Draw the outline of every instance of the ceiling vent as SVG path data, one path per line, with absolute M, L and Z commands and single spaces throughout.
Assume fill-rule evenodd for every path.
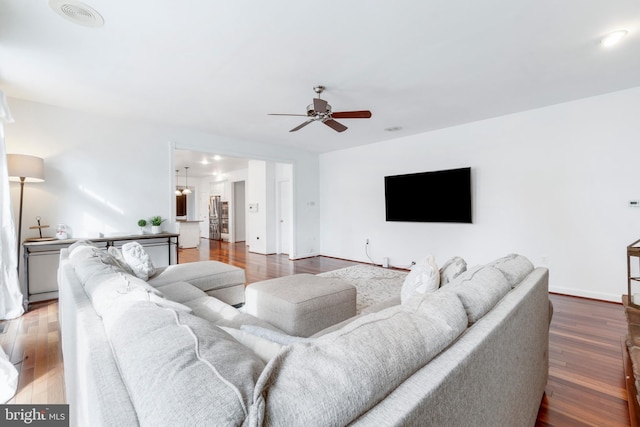
M 58 14 L 64 18 L 76 24 L 88 27 L 100 27 L 104 25 L 104 19 L 98 12 L 89 6 L 79 1 L 71 0 L 49 0 L 49 6 Z

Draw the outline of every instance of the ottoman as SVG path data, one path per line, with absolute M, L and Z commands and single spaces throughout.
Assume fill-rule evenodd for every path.
M 148 280 L 149 285 L 157 287 L 177 282 L 187 282 L 208 294 L 230 305 L 238 305 L 244 303 L 244 294 L 245 272 L 243 269 L 217 261 L 202 261 L 182 264 L 176 264 L 165 267 L 158 268 L 155 275 Z
M 356 288 L 344 280 L 307 274 L 298 274 L 254 283 L 247 286 L 245 290 L 245 308 L 246 312 L 268 322 L 274 326 L 291 335 L 303 337 L 308 337 L 321 330 L 354 316 L 356 312 Z

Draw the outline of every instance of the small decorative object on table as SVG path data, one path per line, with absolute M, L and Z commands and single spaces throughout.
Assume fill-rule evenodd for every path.
M 68 235 L 67 228 L 65 224 L 58 224 L 57 227 L 56 233 L 56 237 L 58 240 L 62 240 L 67 239 Z
M 146 227 L 147 223 L 148 222 L 144 219 L 140 219 L 137 223 L 139 228 L 139 234 L 142 235 L 144 234 L 144 228 Z
M 161 216 L 155 216 L 151 218 L 152 232 L 152 234 L 159 234 L 162 232 L 161 229 L 161 224 L 167 219 L 162 219 Z
M 39 225 L 28 227 L 31 229 L 38 229 L 39 233 L 39 237 L 35 238 L 29 238 L 24 240 L 28 242 L 39 241 L 46 241 L 55 240 L 55 238 L 53 237 L 43 237 L 42 234 L 42 228 L 49 228 L 49 225 L 41 225 L 41 217 L 37 215 L 36 220 L 38 224 Z

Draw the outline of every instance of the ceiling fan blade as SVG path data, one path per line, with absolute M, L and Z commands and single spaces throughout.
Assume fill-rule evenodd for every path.
M 342 132 L 348 129 L 347 127 L 336 121 L 332 119 L 330 119 L 323 122 L 323 123 L 338 132 Z
M 314 106 L 314 110 L 319 113 L 324 113 L 328 110 L 327 109 L 328 102 L 322 99 L 318 98 L 314 98 L 313 101 Z
M 313 121 L 315 120 L 313 119 L 311 119 L 290 130 L 289 132 L 293 132 L 298 130 L 302 128 L 307 125 Z
M 330 115 L 335 118 L 369 118 L 372 116 L 371 111 L 365 110 L 361 110 L 363 111 L 352 111 L 338 112 L 334 112 Z
M 298 116 L 307 117 L 307 114 L 289 114 L 273 113 L 269 113 L 266 115 L 284 116 Z

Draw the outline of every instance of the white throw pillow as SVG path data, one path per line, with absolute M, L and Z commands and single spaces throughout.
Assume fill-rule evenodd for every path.
M 410 298 L 416 294 L 423 294 L 436 291 L 439 287 L 440 281 L 440 274 L 433 255 L 429 255 L 425 260 L 420 262 L 413 266 L 410 272 L 406 277 L 401 290 L 401 304 L 406 304 Z
M 74 268 L 82 261 L 94 257 L 99 250 L 92 246 L 78 246 L 73 250 L 69 252 L 69 261 Z
M 440 285 L 441 287 L 445 285 L 467 270 L 467 265 L 463 258 L 456 256 L 449 260 L 444 264 L 440 270 Z
M 120 268 L 125 272 L 129 274 L 135 275 L 134 271 L 131 268 L 126 261 L 121 251 L 117 248 L 111 245 L 108 249 L 108 253 L 113 256 L 117 263 Z
M 155 271 L 155 268 L 149 256 L 142 246 L 137 242 L 131 242 L 123 244 L 122 248 L 122 254 L 126 262 L 137 277 L 145 281 L 149 280 L 149 277 L 154 275 Z

